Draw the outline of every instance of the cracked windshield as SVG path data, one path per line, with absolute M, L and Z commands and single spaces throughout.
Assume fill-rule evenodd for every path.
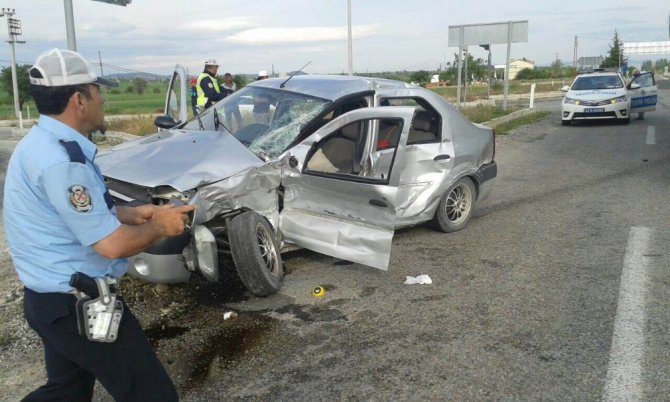
M 220 130 L 224 128 L 231 133 L 252 152 L 260 158 L 267 161 L 281 154 L 291 144 L 295 141 L 304 125 L 325 109 L 329 102 L 323 99 L 292 93 L 261 88 L 247 87 L 229 96 L 185 125 L 183 129 L 194 130 Z

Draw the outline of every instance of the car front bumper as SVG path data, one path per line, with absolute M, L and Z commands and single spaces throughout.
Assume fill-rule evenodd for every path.
M 186 267 L 181 254 L 167 254 L 163 255 L 144 252 L 128 259 L 129 265 L 129 274 L 134 277 L 153 283 L 161 283 L 165 284 L 180 283 L 189 281 L 192 273 Z
M 133 276 L 152 283 L 177 283 L 189 281 L 192 272 L 197 272 L 210 282 L 218 282 L 219 278 L 218 253 L 216 238 L 210 229 L 203 225 L 196 225 L 179 236 L 164 238 L 145 251 L 129 259 L 129 273 Z
M 580 120 L 603 119 L 627 119 L 630 115 L 630 110 L 628 104 L 623 102 L 611 104 L 594 106 L 590 106 L 571 104 L 562 103 L 562 120 Z

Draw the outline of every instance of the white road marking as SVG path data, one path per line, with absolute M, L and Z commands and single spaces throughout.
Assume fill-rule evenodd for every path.
M 618 302 L 611 347 L 606 382 L 602 401 L 631 401 L 642 400 L 642 361 L 644 356 L 646 311 L 645 306 L 648 279 L 647 274 L 649 256 L 645 258 L 653 229 L 645 227 L 633 227 L 630 231 L 624 259 Z
M 646 144 L 648 145 L 652 145 L 656 144 L 655 127 L 656 126 L 648 126 L 647 131 Z

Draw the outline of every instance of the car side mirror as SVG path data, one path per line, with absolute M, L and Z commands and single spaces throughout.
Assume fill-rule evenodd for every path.
M 566 92 L 569 91 L 570 87 L 567 85 L 566 85 L 562 87 L 561 90 L 562 92 Z
M 288 163 L 291 168 L 295 168 L 298 164 L 298 161 L 296 157 L 291 155 L 288 160 Z
M 630 89 L 639 89 L 641 87 L 640 84 L 636 83 L 630 83 L 628 87 Z
M 171 116 L 165 115 L 161 115 L 163 116 L 157 116 L 154 121 L 154 125 L 158 127 L 163 129 L 167 129 L 172 128 L 178 125 L 181 122 L 176 122 Z

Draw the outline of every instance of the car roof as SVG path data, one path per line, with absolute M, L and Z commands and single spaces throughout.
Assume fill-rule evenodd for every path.
M 357 93 L 385 88 L 391 89 L 396 88 L 414 88 L 418 90 L 422 88 L 399 81 L 376 78 L 354 76 L 332 75 L 296 75 L 291 78 L 287 77 L 281 77 L 256 81 L 248 85 L 250 86 L 277 89 L 301 93 L 312 96 L 330 100 L 335 100 L 350 94 Z M 280 86 L 285 83 L 284 88 Z
M 588 77 L 599 76 L 619 76 L 621 75 L 617 72 L 597 71 L 593 71 L 595 72 L 583 73 L 578 75 L 577 77 L 590 76 Z

